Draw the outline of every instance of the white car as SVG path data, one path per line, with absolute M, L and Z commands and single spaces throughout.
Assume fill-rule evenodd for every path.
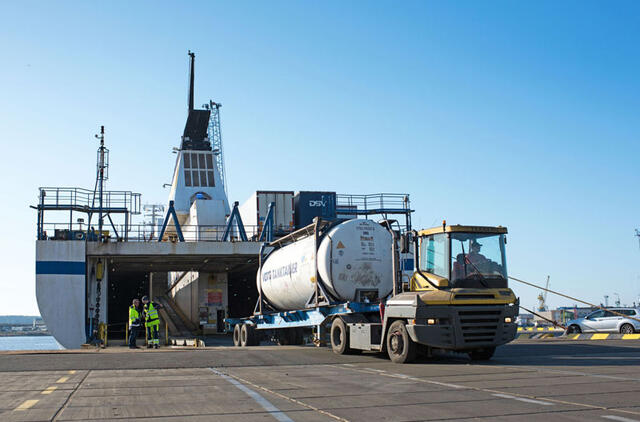
M 608 332 L 627 334 L 631 334 L 635 332 L 640 332 L 640 309 L 636 308 L 610 308 L 606 310 L 601 309 L 593 312 L 585 317 L 572 320 L 566 322 L 567 329 L 567 333 Z M 626 315 L 624 317 L 618 314 Z

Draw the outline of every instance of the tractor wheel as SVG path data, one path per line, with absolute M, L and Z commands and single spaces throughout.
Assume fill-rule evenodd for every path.
M 347 327 L 345 323 L 342 319 L 338 317 L 333 320 L 331 327 L 330 335 L 331 339 L 331 344 L 333 352 L 337 354 L 348 354 L 351 350 L 349 346 L 349 339 Z
M 411 362 L 415 359 L 417 350 L 416 343 L 413 342 L 408 333 L 406 327 L 406 321 L 398 320 L 391 324 L 386 337 L 386 346 L 389 357 L 394 363 L 407 363 Z

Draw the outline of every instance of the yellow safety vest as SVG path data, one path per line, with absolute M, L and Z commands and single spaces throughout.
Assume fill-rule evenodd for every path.
M 139 326 L 140 324 L 140 314 L 136 308 L 135 306 L 131 305 L 129 308 L 129 325 L 132 326 Z
M 158 312 L 156 308 L 153 303 L 154 302 L 149 302 L 148 304 L 144 305 L 144 308 L 146 316 L 146 323 L 148 324 L 158 320 Z

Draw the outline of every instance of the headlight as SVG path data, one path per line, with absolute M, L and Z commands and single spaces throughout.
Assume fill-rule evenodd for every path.
M 512 323 L 512 318 L 510 317 L 505 317 L 504 322 L 507 323 Z

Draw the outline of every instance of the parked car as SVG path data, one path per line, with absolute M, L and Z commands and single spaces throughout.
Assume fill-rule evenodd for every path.
M 567 333 L 610 332 L 629 334 L 636 332 L 640 332 L 640 308 L 610 308 L 606 310 L 600 309 L 595 311 L 582 318 L 566 321 Z M 626 315 L 624 317 L 618 314 Z

